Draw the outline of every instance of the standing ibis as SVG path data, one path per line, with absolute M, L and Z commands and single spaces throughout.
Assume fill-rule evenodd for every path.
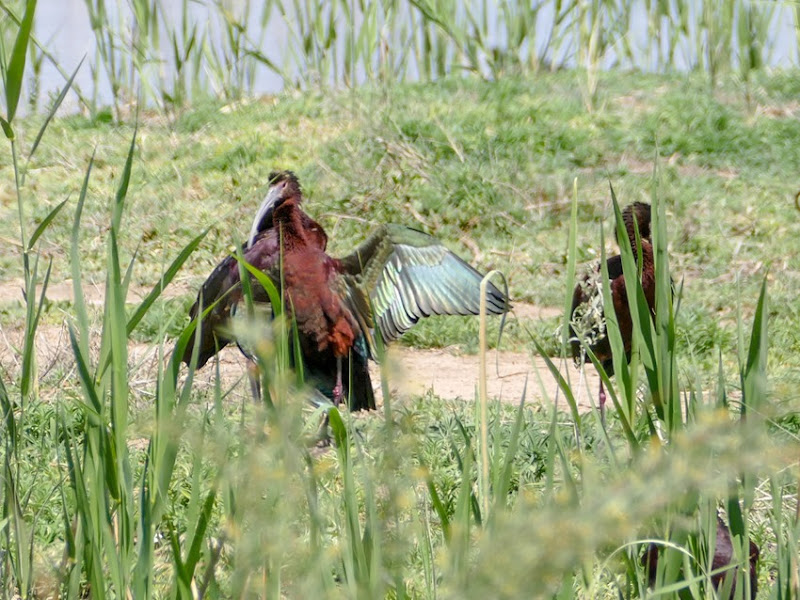
M 254 219 L 243 254 L 246 261 L 269 276 L 282 293 L 286 312 L 296 323 L 305 374 L 308 381 L 337 404 L 349 398 L 350 410 L 374 409 L 375 402 L 366 360 L 376 357 L 376 334 L 386 343 L 395 340 L 423 317 L 434 315 L 475 315 L 479 313 L 481 274 L 428 234 L 400 225 L 385 225 L 378 228 L 348 256 L 337 260 L 326 253 L 327 236 L 320 226 L 301 210 L 302 195 L 296 177 L 288 172 L 272 175 L 270 188 Z M 206 306 L 220 300 L 202 321 L 198 366 L 202 365 L 230 340 L 221 329 L 242 297 L 238 264 L 235 258 L 227 257 L 212 273 L 201 288 L 189 315 L 196 320 L 200 305 Z M 502 315 L 509 307 L 506 296 L 490 283 L 487 287 L 487 312 Z M 190 342 L 183 357 L 184 362 L 190 363 L 193 348 Z M 260 285 L 253 283 L 254 294 Z
M 197 299 L 189 311 L 190 319 L 195 320 L 201 307 L 205 308 L 219 300 L 202 321 L 196 368 L 201 368 L 220 350 L 233 341 L 225 331 L 231 312 L 242 298 L 242 292 L 239 282 L 238 262 L 233 254 L 224 259 L 212 272 L 200 288 Z M 280 263 L 279 232 L 273 226 L 273 211 L 278 199 L 293 197 L 298 204 L 303 200 L 298 178 L 290 171 L 274 172 L 269 175 L 270 187 L 262 206 L 264 210 L 259 212 L 254 220 L 248 239 L 242 246 L 245 252 L 258 241 L 260 250 L 259 257 L 270 269 Z M 322 227 L 301 211 L 303 227 L 315 244 L 324 251 L 327 245 L 327 236 Z M 193 333 L 181 359 L 189 365 L 195 343 Z M 254 300 L 267 303 L 268 297 L 261 286 L 253 285 Z
M 573 358 L 579 367 L 586 361 L 585 343 L 591 350 L 609 378 L 614 375 L 614 369 L 611 346 L 607 335 L 602 288 L 601 268 L 599 264 L 575 285 L 570 318 L 570 335 Z M 635 228 L 638 228 L 641 247 L 641 284 L 652 315 L 655 309 L 655 280 L 653 251 L 650 226 L 651 218 L 651 208 L 649 204 L 635 201 L 624 209 L 622 215 L 628 238 L 625 242 L 631 245 L 634 257 L 639 260 L 637 248 Z M 628 300 L 621 255 L 608 257 L 606 263 L 612 300 L 626 354 L 626 360 L 630 362 L 633 325 Z M 601 418 L 604 418 L 605 392 L 601 377 L 598 398 Z M 622 242 L 617 236 L 617 242 L 620 246 Z

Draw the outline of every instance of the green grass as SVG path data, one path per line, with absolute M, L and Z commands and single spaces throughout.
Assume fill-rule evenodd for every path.
M 84 291 L 111 278 L 111 295 L 84 310 L 68 301 L 44 303 L 39 331 L 69 322 L 77 340 L 52 361 L 40 360 L 26 381 L 19 347 L 1 371 L 13 420 L 2 423 L 5 512 L 0 517 L 2 594 L 79 596 L 91 586 L 92 594 L 117 598 L 125 586 L 156 597 L 188 597 L 193 584 L 212 597 L 457 598 L 578 597 L 637 597 L 640 547 L 624 545 L 651 536 L 683 545 L 707 524 L 715 506 L 738 507 L 762 550 L 761 599 L 778 578 L 783 582 L 797 548 L 796 495 L 800 344 L 797 338 L 798 216 L 793 204 L 797 124 L 786 74 L 757 78 L 753 94 L 761 109 L 748 108 L 735 82 L 723 81 L 711 96 L 699 77 L 601 73 L 594 110 L 587 112 L 575 72 L 556 72 L 532 80 L 510 77 L 491 83 L 469 78 L 357 91 L 288 93 L 235 107 L 203 102 L 171 122 L 154 113 L 141 115 L 128 186 L 117 206 L 134 128 L 76 116 L 51 121 L 20 189 L 29 234 L 65 197 L 70 199 L 38 241 L 40 281 L 51 257 L 50 285 L 69 280 L 75 263 Z M 303 409 L 280 347 L 266 347 L 265 366 L 274 406 L 253 406 L 244 386 L 211 379 L 185 383 L 164 359 L 140 364 L 133 350 L 169 348 L 186 324 L 185 313 L 201 281 L 246 231 L 273 168 L 293 168 L 304 185 L 308 210 L 330 233 L 332 254 L 345 254 L 378 222 L 398 222 L 428 230 L 481 269 L 499 268 L 507 275 L 513 300 L 560 308 L 569 290 L 569 232 L 574 224 L 578 265 L 600 256 L 600 223 L 608 241 L 614 223 L 608 181 L 622 204 L 656 195 L 664 211 L 672 278 L 685 281 L 680 313 L 639 334 L 645 365 L 614 385 L 622 408 L 611 412 L 606 433 L 593 414 L 576 418 L 541 406 L 489 405 L 490 487 L 478 483 L 482 470 L 477 406 L 429 395 L 393 405 L 391 414 L 331 416 L 338 447 L 311 454 L 302 442 L 320 420 Z M 174 277 L 178 297 L 158 298 L 129 336 L 125 328 L 140 302 L 121 303 L 128 263 L 135 255 L 129 286 L 150 290 L 189 242 L 208 227 L 209 232 Z M 3 279 L 22 279 L 13 166 L 6 152 L 0 162 L 0 238 L 10 250 L 0 255 Z M 458 346 L 462 352 L 478 352 L 478 319 L 452 319 L 422 322 L 402 342 L 418 347 Z M 502 347 L 531 352 L 534 339 L 556 357 L 558 318 L 509 322 Z M 1 330 L 12 336 L 30 322 L 29 307 L 18 299 L 0 303 Z M 35 116 L 13 124 L 25 156 L 43 120 Z M 92 153 L 94 158 L 79 226 L 72 221 Z M 686 427 L 671 419 L 681 401 L 692 408 Z M 658 389 L 668 414 L 657 417 L 651 401 Z M 767 278 L 766 314 L 757 309 L 763 277 Z M 755 327 L 769 322 L 768 353 Z M 654 443 L 653 421 L 666 433 L 666 445 Z M 575 223 L 571 222 L 573 179 L 578 185 Z M 737 424 L 742 401 L 749 410 L 745 426 Z M 724 392 L 732 410 L 713 409 Z M 88 371 L 76 369 L 76 352 Z
M 795 236 L 791 200 L 795 185 L 784 176 L 796 163 L 796 118 L 777 112 L 786 105 L 784 75 L 763 79 L 757 94 L 765 110 L 750 113 L 730 82 L 711 98 L 699 78 L 607 75 L 601 79 L 599 107 L 592 113 L 585 111 L 572 73 L 558 73 L 531 81 L 506 79 L 494 84 L 452 79 L 436 85 L 407 85 L 383 92 L 285 94 L 222 114 L 220 105 L 206 103 L 186 112 L 172 129 L 158 117 L 143 117 L 124 230 L 120 233 L 123 250 L 138 248 L 140 260 L 133 273 L 135 284 L 149 286 L 174 247 L 209 225 L 213 229 L 179 278 L 191 291 L 242 232 L 263 190 L 267 172 L 276 167 L 295 168 L 305 186 L 309 211 L 332 232 L 332 251 L 344 254 L 378 222 L 400 222 L 435 233 L 468 259 L 479 248 L 478 267 L 502 269 L 508 275 L 516 299 L 556 307 L 562 302 L 569 190 L 575 176 L 580 190 L 578 262 L 589 261 L 597 250 L 597 221 L 608 214 L 607 181 L 612 180 L 623 202 L 649 197 L 653 188 L 651 170 L 657 147 L 661 172 L 658 188 L 671 217 L 671 249 L 677 277 L 686 276 L 686 306 L 717 321 L 731 321 L 740 296 L 751 311 L 759 269 L 775 264 L 783 274 L 770 290 L 778 306 L 789 306 L 797 273 L 787 263 Z M 25 201 L 35 224 L 57 203 L 76 191 L 91 152 L 97 153 L 82 232 L 85 276 L 97 282 L 105 271 L 101 241 L 105 234 L 102 199 L 113 186 L 131 129 L 73 117 L 53 122 L 32 164 L 36 188 Z M 53 222 L 42 249 L 54 258 L 54 280 L 65 279 L 67 219 Z M 14 241 L 13 204 L 3 200 L 0 238 Z M 33 119 L 20 125 L 23 149 L 39 124 Z M 13 250 L 0 257 L 2 268 L 13 275 L 16 259 Z M 775 330 L 789 336 L 791 319 L 778 314 Z M 712 336 L 716 344 L 732 350 L 731 336 Z M 11 182 L 9 163 L 0 164 L 5 182 Z M 435 328 L 423 345 L 438 345 Z

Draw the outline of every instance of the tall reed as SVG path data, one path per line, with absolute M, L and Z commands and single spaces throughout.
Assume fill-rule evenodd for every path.
M 84 0 L 96 46 L 90 61 L 93 79 L 91 96 L 88 101 L 90 111 L 97 115 L 103 102 L 110 102 L 117 120 L 130 113 L 125 106 L 140 100 L 170 110 L 180 109 L 188 99 L 209 93 L 227 99 L 237 99 L 263 90 L 265 74 L 278 75 L 281 86 L 312 88 L 369 83 L 389 84 L 410 79 L 428 81 L 463 72 L 494 79 L 507 73 L 534 74 L 540 69 L 576 68 L 588 107 L 594 102 L 603 71 L 615 65 L 655 71 L 694 69 L 707 72 L 712 90 L 722 74 L 735 73 L 741 77 L 748 102 L 752 93 L 752 74 L 772 64 L 776 28 L 789 17 L 798 17 L 791 4 L 736 0 L 726 3 L 642 0 L 639 4 L 603 0 L 537 1 L 529 3 L 474 1 L 465 3 L 418 0 L 382 0 L 378 2 L 272 0 L 256 7 L 249 0 L 237 3 L 221 0 L 200 4 L 186 1 L 170 6 L 159 0 L 137 0 L 126 6 L 100 0 Z M 56 58 L 37 42 L 37 58 L 31 66 L 35 89 L 37 67 L 45 57 L 52 63 Z M 787 37 L 785 52 L 796 62 L 799 56 L 796 40 Z M 13 21 L 19 19 L 4 2 L 0 5 Z

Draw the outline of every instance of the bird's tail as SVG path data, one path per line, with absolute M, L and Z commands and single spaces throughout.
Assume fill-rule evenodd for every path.
M 348 392 L 349 406 L 350 411 L 369 410 L 377 409 L 374 394 L 368 369 L 368 363 L 366 357 L 357 352 L 353 351 L 350 357 L 349 364 L 349 381 L 344 383 Z M 346 378 L 348 373 L 345 373 Z

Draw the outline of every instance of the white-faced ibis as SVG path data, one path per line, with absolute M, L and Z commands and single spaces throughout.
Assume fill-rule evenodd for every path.
M 399 225 L 382 225 L 350 255 L 340 259 L 330 257 L 326 252 L 327 237 L 323 229 L 300 209 L 302 196 L 296 176 L 288 172 L 272 175 L 269 192 L 257 212 L 243 254 L 245 260 L 268 275 L 277 287 L 283 282 L 283 297 L 287 314 L 296 321 L 306 378 L 319 390 L 337 403 L 349 397 L 351 410 L 374 408 L 375 403 L 366 360 L 376 357 L 375 330 L 385 343 L 395 340 L 421 318 L 432 315 L 474 315 L 479 313 L 481 274 L 428 234 Z M 202 365 L 230 340 L 220 330 L 230 316 L 231 310 L 242 297 L 237 260 L 229 256 L 212 273 L 202 287 L 189 315 L 196 319 L 200 303 L 207 306 L 225 295 L 203 321 L 198 366 Z M 500 314 L 508 310 L 507 298 L 491 283 L 487 288 L 487 309 L 490 314 Z M 192 352 L 191 342 L 182 359 L 189 364 Z M 262 291 L 256 300 L 267 301 Z M 253 284 L 254 293 L 261 286 Z
M 726 597 L 732 600 L 736 597 L 736 580 L 738 567 L 725 569 L 735 562 L 733 548 L 730 531 L 722 519 L 718 515 L 717 520 L 716 542 L 711 566 L 712 572 L 711 581 L 715 590 L 725 589 L 723 583 L 730 579 L 730 594 Z M 641 559 L 641 563 L 647 571 L 649 585 L 653 586 L 656 581 L 659 557 L 658 548 L 655 544 L 650 544 Z M 755 600 L 757 592 L 757 566 L 760 554 L 759 547 L 750 539 L 748 560 L 749 564 L 750 598 Z
M 573 357 L 578 367 L 586 361 L 586 354 L 581 341 L 588 345 L 609 377 L 613 376 L 614 370 L 611 347 L 606 329 L 602 288 L 601 268 L 599 264 L 575 286 L 573 297 L 570 321 L 570 335 Z M 624 209 L 622 215 L 628 238 L 626 242 L 631 245 L 634 257 L 639 258 L 634 227 L 638 227 L 641 249 L 641 282 L 647 302 L 653 315 L 655 308 L 655 281 L 653 251 L 650 232 L 651 208 L 649 204 L 635 201 Z M 606 262 L 613 304 L 626 354 L 626 360 L 630 362 L 633 324 L 629 307 L 621 255 L 608 257 Z M 602 418 L 606 399 L 605 390 L 601 378 L 598 402 Z M 618 245 L 622 243 L 617 236 Z
M 196 318 L 202 302 L 203 309 L 227 294 L 203 319 L 197 364 L 197 368 L 201 368 L 220 350 L 233 341 L 225 332 L 231 312 L 242 298 L 242 291 L 239 285 L 239 268 L 235 255 L 231 254 L 216 267 L 202 285 L 196 301 L 188 313 L 192 321 Z M 270 187 L 262 206 L 263 210 L 256 215 L 248 239 L 242 246 L 245 252 L 258 240 L 260 251 L 258 257 L 268 270 L 280 261 L 279 233 L 273 226 L 273 210 L 279 199 L 293 197 L 297 203 L 303 201 L 298 179 L 291 171 L 274 172 L 269 175 Z M 301 211 L 303 228 L 318 247 L 324 251 L 327 245 L 327 235 L 321 226 Z M 268 297 L 261 286 L 253 285 L 254 301 L 268 302 Z M 193 334 L 181 360 L 189 365 L 194 345 Z

